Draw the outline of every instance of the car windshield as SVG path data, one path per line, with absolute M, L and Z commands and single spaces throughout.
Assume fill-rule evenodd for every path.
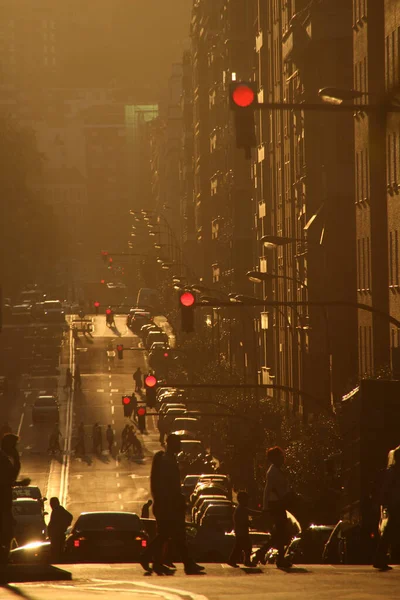
M 140 520 L 136 514 L 122 513 L 94 513 L 90 514 L 84 514 L 79 517 L 74 527 L 74 530 L 85 531 L 101 531 L 110 528 L 120 531 L 140 531 L 141 527 Z
M 17 501 L 13 503 L 13 513 L 15 516 L 20 515 L 20 516 L 25 515 L 23 516 L 32 515 L 41 515 L 41 507 L 38 502 L 33 500 L 34 501 L 28 502 L 25 501 L 21 502 Z
M 181 443 L 181 449 L 183 452 L 192 454 L 197 453 L 201 453 L 203 450 L 203 446 L 201 442 L 199 441 L 194 440 L 186 441 L 182 440 Z

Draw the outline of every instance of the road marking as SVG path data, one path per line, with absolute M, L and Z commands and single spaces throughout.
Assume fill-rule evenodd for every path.
M 119 473 L 116 473 L 116 477 L 118 478 L 119 477 Z
M 65 506 L 66 504 L 68 489 L 68 482 L 70 466 L 71 445 L 72 439 L 73 406 L 75 391 L 73 388 L 72 391 L 68 398 L 67 405 L 66 423 L 64 445 L 63 461 L 61 466 L 60 487 L 59 499 L 61 505 Z M 70 329 L 69 364 L 72 373 L 75 369 L 75 364 L 74 341 L 72 333 L 72 329 Z
M 109 375 L 109 379 L 111 379 L 111 377 L 113 376 Z
M 100 392 L 104 392 L 104 389 L 97 389 L 96 391 L 100 393 Z
M 114 415 L 115 406 L 113 404 L 111 407 L 111 413 Z
M 121 511 L 122 509 L 123 511 L 124 505 L 121 504 L 120 507 Z
M 118 481 L 117 486 L 118 487 L 120 487 L 120 483 Z
M 17 432 L 17 435 L 20 436 L 20 433 L 24 417 L 24 411 L 21 416 Z
M 118 494 L 119 499 L 122 499 L 122 495 L 120 494 Z
M 165 600 L 183 600 L 184 598 L 188 600 L 209 600 L 206 596 L 187 590 L 181 590 L 169 587 L 152 584 L 145 582 L 136 581 L 134 582 L 126 580 L 108 580 L 93 578 L 92 581 L 98 583 L 117 585 L 127 585 L 127 584 L 141 587 L 148 590 L 153 590 L 153 592 L 160 592 Z M 121 591 L 119 587 L 117 591 Z
M 111 389 L 112 394 L 113 393 L 116 393 L 120 391 L 117 389 Z M 111 386 L 111 383 L 110 384 Z
M 115 423 L 114 418 L 112 421 L 112 425 L 116 424 Z M 116 443 L 115 444 L 116 446 Z
M 112 383 L 110 380 L 109 382 L 109 387 L 113 386 L 112 385 Z

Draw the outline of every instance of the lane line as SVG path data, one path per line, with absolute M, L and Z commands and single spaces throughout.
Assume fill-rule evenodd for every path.
M 111 407 L 111 414 L 114 415 L 115 406 L 113 404 Z
M 60 491 L 59 496 L 61 505 L 65 506 L 67 502 L 68 487 L 69 483 L 70 459 L 72 440 L 73 405 L 75 391 L 73 388 L 70 395 L 69 395 L 67 407 L 66 431 L 64 443 L 64 451 L 60 482 Z M 72 330 L 70 330 L 70 355 L 69 360 L 71 371 L 74 374 L 75 366 L 74 340 L 72 334 Z
M 17 435 L 20 436 L 20 432 L 21 430 L 24 417 L 24 411 L 21 416 L 17 432 Z

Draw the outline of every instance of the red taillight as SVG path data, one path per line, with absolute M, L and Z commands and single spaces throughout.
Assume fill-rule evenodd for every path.
M 107 526 L 106 525 L 105 530 L 110 531 L 116 530 L 115 529 L 115 527 L 111 526 Z
M 74 547 L 80 547 L 80 540 L 74 540 Z
M 141 545 L 144 549 L 147 545 L 147 541 L 144 539 L 142 539 L 141 544 Z

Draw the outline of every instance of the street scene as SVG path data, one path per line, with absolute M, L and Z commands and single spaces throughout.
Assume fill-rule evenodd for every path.
M 128 596 L 142 600 L 312 599 L 375 600 L 400 597 L 400 384 L 399 213 L 396 200 L 400 192 L 400 0 L 182 0 L 135 2 L 128 0 L 71 1 L 65 6 L 43 0 L 0 1 L 0 187 L 2 211 L 0 241 L 0 600 L 17 596 L 31 600 Z

